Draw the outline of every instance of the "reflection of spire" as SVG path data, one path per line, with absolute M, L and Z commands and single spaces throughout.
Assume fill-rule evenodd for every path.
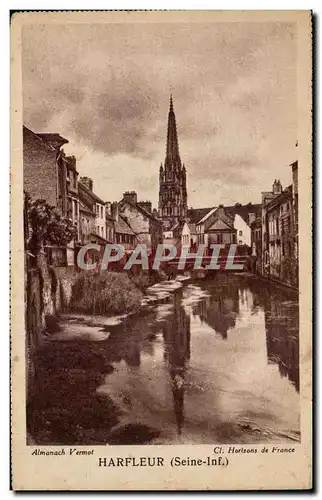
M 172 386 L 172 390 L 174 403 L 174 409 L 177 426 L 178 434 L 181 434 L 184 421 L 184 377 L 185 373 L 184 372 L 184 368 L 176 367 L 172 367 L 174 368 L 170 368 L 170 374 Z
M 185 367 L 186 363 L 190 358 L 190 317 L 185 313 L 184 309 L 181 305 L 181 294 L 177 292 L 174 296 L 174 314 L 166 323 L 164 329 L 164 335 L 165 349 L 164 356 L 168 362 L 171 381 L 174 405 L 174 411 L 178 429 L 178 433 L 181 434 L 184 418 L 184 401 Z

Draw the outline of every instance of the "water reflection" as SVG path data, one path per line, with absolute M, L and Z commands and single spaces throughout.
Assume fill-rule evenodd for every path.
M 126 399 L 131 399 L 131 418 L 162 428 L 167 442 L 172 442 L 175 435 L 191 435 L 196 442 L 246 442 L 255 436 L 247 437 L 240 429 L 240 421 L 247 421 L 246 428 L 251 428 L 251 421 L 255 427 L 271 427 L 294 430 L 297 425 L 297 411 L 289 413 L 289 408 L 295 408 L 299 389 L 299 373 L 298 302 L 296 296 L 275 286 L 264 285 L 256 278 L 222 275 L 213 280 L 187 286 L 174 294 L 171 304 L 151 308 L 150 313 L 113 328 L 107 342 L 109 361 L 125 362 L 126 367 L 118 366 L 113 374 L 107 377 L 107 392 L 115 383 L 116 393 L 126 393 Z
M 274 284 L 264 284 L 257 279 L 228 276 L 219 277 L 216 286 L 206 288 L 212 294 L 195 306 L 194 311 L 202 319 L 226 340 L 228 330 L 236 326 L 236 319 L 241 308 L 248 310 L 253 315 L 264 309 L 267 356 L 267 364 L 277 364 L 281 377 L 287 377 L 295 386 L 299 392 L 299 316 L 298 299 L 295 292 L 282 289 Z
M 168 363 L 171 380 L 172 391 L 174 404 L 174 411 L 177 425 L 178 433 L 181 434 L 184 418 L 184 397 L 185 377 L 186 363 L 190 358 L 190 318 L 186 313 L 181 304 L 182 294 L 178 292 L 174 298 L 174 313 L 169 320 L 166 321 L 163 327 L 164 351 L 164 358 Z
M 281 302 L 272 298 L 268 303 L 265 313 L 266 342 L 267 350 L 268 362 L 278 364 L 279 372 L 282 377 L 287 377 L 295 386 L 297 391 L 299 391 L 299 349 L 298 326 L 298 309 L 293 303 Z
M 198 314 L 201 321 L 206 323 L 215 330 L 215 332 L 221 335 L 223 339 L 227 339 L 228 330 L 236 326 L 236 317 L 239 311 L 239 300 L 238 287 L 233 282 L 229 287 L 229 283 L 221 283 L 219 286 L 211 290 L 211 296 L 207 297 L 196 304 L 193 309 L 194 314 Z
M 267 356 L 267 360 L 269 364 L 277 364 L 281 377 L 287 377 L 294 385 L 297 391 L 299 391 L 299 316 L 298 297 L 296 292 L 285 290 L 273 284 L 268 284 L 264 287 L 261 282 L 254 279 L 242 281 L 241 287 L 248 287 L 253 295 L 254 311 L 263 308 L 265 315 L 265 325 Z

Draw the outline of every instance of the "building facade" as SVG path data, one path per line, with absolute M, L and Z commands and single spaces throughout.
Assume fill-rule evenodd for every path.
M 246 222 L 239 214 L 235 214 L 234 219 L 234 228 L 236 229 L 237 243 L 237 244 L 241 246 L 242 245 L 251 246 L 251 228 Z
M 180 220 L 184 219 L 187 215 L 187 197 L 186 174 L 185 166 L 181 161 L 179 150 L 175 113 L 174 112 L 172 96 L 170 97 L 170 107 L 168 117 L 166 155 L 164 165 L 161 164 L 159 171 L 159 216 L 162 220 L 164 229 L 167 230 Z
M 75 265 L 75 246 L 80 238 L 80 214 L 78 190 L 78 173 L 76 169 L 76 160 L 74 156 L 67 156 L 61 147 L 69 141 L 56 133 L 35 133 L 24 126 L 23 129 L 23 154 L 24 176 L 24 190 L 30 195 L 32 199 L 42 199 L 57 210 L 62 216 L 70 219 L 77 230 L 75 240 L 72 240 L 66 247 L 62 248 L 51 246 L 45 247 L 49 262 L 55 265 Z
M 95 220 L 96 216 L 95 212 L 88 207 L 80 201 L 80 242 L 83 246 L 91 241 L 91 236 L 95 231 Z
M 196 224 L 197 244 L 204 244 L 208 246 L 212 244 L 235 244 L 237 241 L 237 232 L 234 226 L 234 219 L 226 213 L 224 208 L 221 204 L 218 208 L 214 208 L 209 212 Z
M 114 222 L 114 242 L 118 244 L 123 245 L 126 251 L 132 251 L 135 247 L 138 242 L 138 239 L 131 227 L 124 218 L 120 215 L 118 202 L 112 202 L 111 205 L 111 217 Z
M 123 199 L 118 204 L 118 213 L 126 222 L 129 225 L 136 236 L 140 244 L 145 244 L 152 253 L 156 252 L 157 245 L 162 242 L 162 222 L 141 206 L 137 199 L 137 193 L 133 191 L 123 193 Z
M 261 229 L 262 241 L 262 271 L 261 271 L 263 275 L 269 275 L 269 231 L 267 215 L 267 206 L 271 201 L 282 193 L 282 186 L 280 180 L 275 179 L 272 187 L 272 191 L 261 192 L 262 198 L 262 204 L 261 217 L 262 225 Z
M 280 195 L 275 198 L 266 206 L 266 210 L 268 233 L 268 247 L 269 261 L 269 275 L 291 285 L 293 284 L 294 278 L 292 275 L 292 265 L 294 265 L 294 228 L 292 198 L 292 186 L 288 186 Z
M 264 276 L 293 287 L 298 287 L 298 211 L 297 198 L 298 194 L 297 175 L 298 163 L 295 162 L 291 164 L 292 170 L 292 184 L 287 187 L 283 190 L 282 186 L 279 180 L 275 180 L 273 184 L 272 191 L 262 192 L 262 205 L 260 217 L 257 217 L 251 225 L 251 237 L 252 255 L 255 259 L 255 271 Z
M 79 197 L 82 203 L 95 213 L 95 225 L 94 229 L 93 234 L 100 237 L 102 240 L 106 240 L 106 203 L 96 195 L 93 191 L 93 182 L 91 178 L 87 177 L 81 177 L 79 183 L 78 187 L 79 191 Z
M 115 220 L 112 216 L 111 203 L 107 202 L 105 206 L 106 226 L 106 238 L 109 243 L 113 243 L 116 241 L 115 234 Z
M 258 216 L 251 224 L 251 254 L 255 261 L 254 267 L 253 271 L 259 274 L 263 273 L 262 272 L 262 223 L 261 216 Z
M 296 161 L 291 164 L 292 172 L 292 179 L 293 201 L 293 215 L 294 227 L 293 225 L 294 233 L 294 257 L 298 260 L 299 256 L 298 245 L 298 161 Z

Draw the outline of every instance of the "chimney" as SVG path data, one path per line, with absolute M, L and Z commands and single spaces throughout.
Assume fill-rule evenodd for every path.
M 72 155 L 73 156 L 66 156 L 65 158 L 67 162 L 72 169 L 76 169 L 76 157 Z
M 111 205 L 111 214 L 112 218 L 116 220 L 117 222 L 119 219 L 118 206 L 118 202 L 113 202 Z
M 141 201 L 136 204 L 146 211 L 151 214 L 152 212 L 152 202 L 150 201 Z
M 295 161 L 292 165 L 291 163 L 292 169 L 292 175 L 293 191 L 295 195 L 298 195 L 298 161 Z
M 93 191 L 93 180 L 91 178 L 87 177 L 80 177 L 79 183 L 80 182 L 84 185 L 91 191 Z
M 126 202 L 127 201 L 132 204 L 137 204 L 137 193 L 134 191 L 127 191 L 123 193 L 123 198 Z
M 273 193 L 274 195 L 278 195 L 282 193 L 282 187 L 281 183 L 279 179 L 277 181 L 275 178 L 273 185 Z

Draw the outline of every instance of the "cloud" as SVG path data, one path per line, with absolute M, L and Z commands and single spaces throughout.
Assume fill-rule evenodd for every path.
M 296 30 L 292 24 L 260 23 L 178 24 L 68 25 L 26 26 L 23 31 L 23 65 L 24 121 L 34 131 L 59 132 L 70 140 L 67 150 L 77 156 L 79 173 L 93 176 L 98 194 L 106 200 L 128 189 L 138 189 L 144 198 L 150 197 L 156 204 L 158 193 L 158 168 L 165 155 L 166 125 L 170 88 L 173 93 L 182 159 L 187 166 L 189 203 L 212 205 L 214 197 L 219 200 L 221 196 L 230 202 L 245 201 L 251 195 L 258 199 L 270 179 L 280 175 L 284 184 L 288 182 L 289 172 L 284 166 L 291 162 L 297 134 L 296 111 Z

